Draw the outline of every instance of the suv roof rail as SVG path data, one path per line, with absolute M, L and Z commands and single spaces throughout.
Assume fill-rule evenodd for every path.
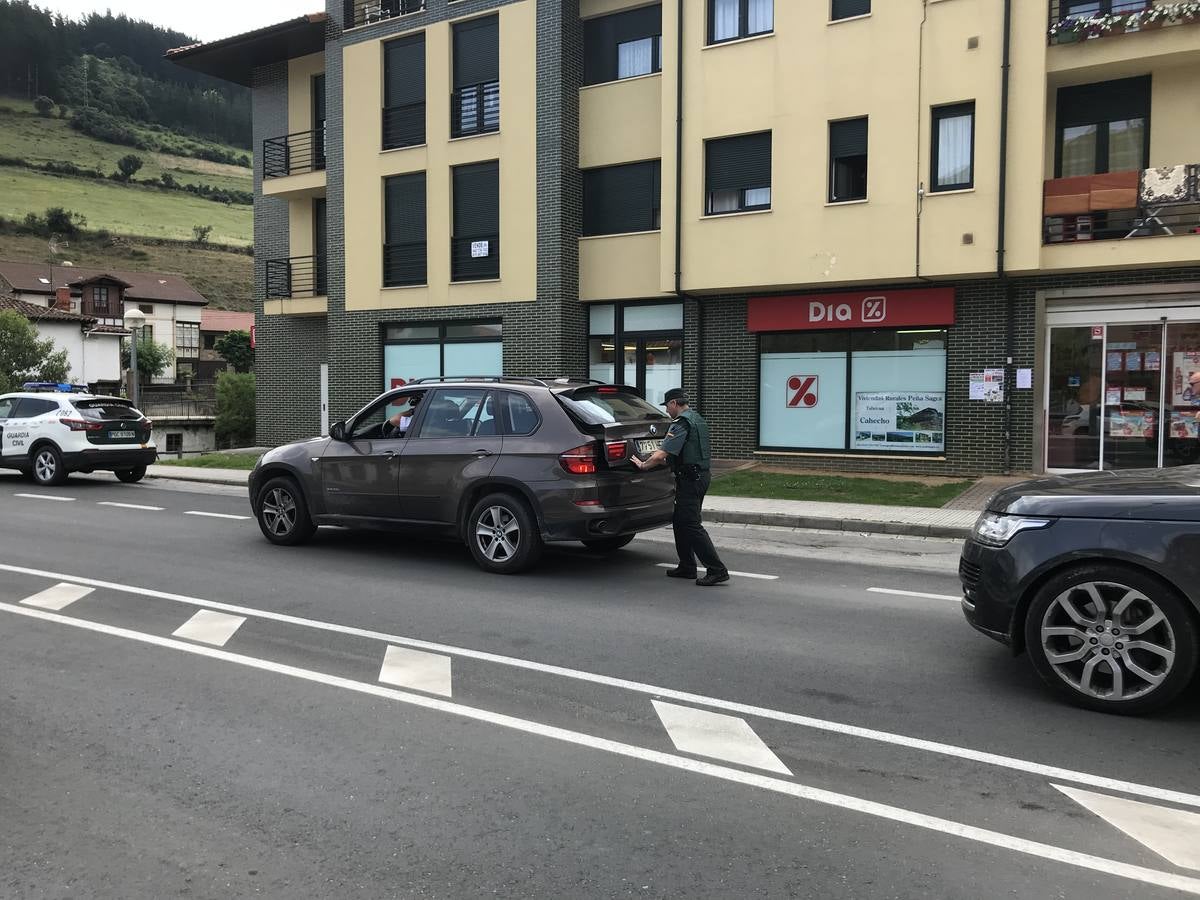
M 457 382 L 511 383 L 549 387 L 546 381 L 537 378 L 516 376 L 442 376 L 440 377 L 429 377 L 411 380 L 405 386 L 436 383 Z

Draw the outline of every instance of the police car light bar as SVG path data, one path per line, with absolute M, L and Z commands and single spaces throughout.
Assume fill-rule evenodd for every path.
M 48 391 L 69 393 L 78 392 L 88 392 L 88 386 L 84 384 L 77 384 L 46 382 L 27 382 L 23 384 L 22 389 L 26 391 Z

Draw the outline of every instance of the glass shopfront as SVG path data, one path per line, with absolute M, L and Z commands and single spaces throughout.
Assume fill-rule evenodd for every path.
M 400 387 L 416 379 L 430 377 L 498 376 L 503 374 L 502 325 L 497 321 L 490 322 L 395 325 L 385 326 L 383 334 L 384 390 Z
M 1200 394 L 1189 385 L 1190 374 L 1200 371 L 1200 309 L 1148 309 L 1054 312 L 1048 316 L 1045 467 L 1050 470 L 1110 470 L 1177 466 L 1200 462 Z
M 598 304 L 589 306 L 589 378 L 611 383 L 621 383 L 638 388 L 650 403 L 661 405 L 668 390 L 682 386 L 683 370 L 683 304 L 630 304 Z

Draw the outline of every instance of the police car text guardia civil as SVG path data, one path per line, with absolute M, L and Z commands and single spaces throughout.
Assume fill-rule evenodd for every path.
M 71 472 L 113 471 L 122 482 L 133 483 L 144 477 L 147 466 L 156 460 L 157 452 L 152 436 L 152 423 L 126 399 L 88 394 L 86 385 L 28 382 L 21 391 L 0 395 L 0 467 L 22 470 L 41 486 L 60 485 Z

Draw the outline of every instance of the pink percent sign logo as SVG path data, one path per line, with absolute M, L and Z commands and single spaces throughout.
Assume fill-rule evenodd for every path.
M 787 407 L 792 408 L 797 408 L 801 406 L 808 408 L 816 407 L 818 400 L 817 388 L 818 384 L 818 376 L 804 376 L 794 375 L 788 381 L 788 398 Z

